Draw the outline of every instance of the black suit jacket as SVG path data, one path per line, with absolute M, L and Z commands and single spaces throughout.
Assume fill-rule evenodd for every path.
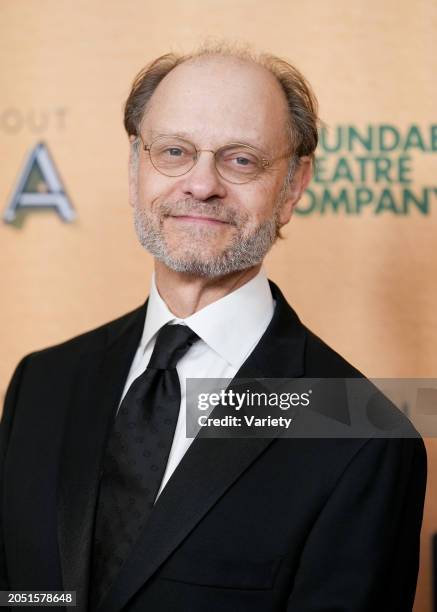
M 402 612 L 412 609 L 418 568 L 419 537 L 425 488 L 426 456 L 422 439 L 195 439 L 159 497 L 145 530 L 98 612 L 259 612 L 358 612 L 367 611 Z M 146 304 L 123 317 L 62 344 L 25 357 L 17 367 L 7 393 L 1 431 L 1 589 L 77 590 L 78 612 L 87 611 L 91 546 L 96 498 L 105 443 L 144 324 Z M 237 375 L 241 377 L 356 377 L 360 374 L 302 324 L 276 286 L 271 284 L 277 307 L 267 330 Z

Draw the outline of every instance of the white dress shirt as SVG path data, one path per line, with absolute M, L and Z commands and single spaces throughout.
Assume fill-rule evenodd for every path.
M 275 305 L 265 273 L 262 269 L 254 278 L 239 288 L 184 319 L 179 319 L 170 311 L 158 292 L 153 274 L 143 334 L 131 366 L 121 399 L 123 399 L 133 381 L 145 371 L 153 351 L 158 331 L 166 324 L 184 324 L 190 327 L 200 338 L 177 363 L 177 370 L 181 385 L 181 402 L 179 414 L 170 454 L 158 496 L 195 438 L 186 438 L 186 414 L 185 407 L 187 378 L 233 378 L 241 366 L 257 344 L 271 320 Z

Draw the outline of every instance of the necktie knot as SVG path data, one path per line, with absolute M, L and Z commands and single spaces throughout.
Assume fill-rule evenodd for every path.
M 198 335 L 187 326 L 178 324 L 174 325 L 167 324 L 159 331 L 148 367 L 154 369 L 174 369 L 179 361 L 193 344 L 199 339 Z

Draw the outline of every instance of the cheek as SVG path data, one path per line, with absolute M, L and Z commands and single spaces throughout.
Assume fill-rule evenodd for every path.
M 271 185 L 263 185 L 259 184 L 252 189 L 244 200 L 246 203 L 246 211 L 250 217 L 259 222 L 261 222 L 271 218 L 276 202 L 275 191 Z
M 140 167 L 138 179 L 138 201 L 141 206 L 146 207 L 153 207 L 153 203 L 158 200 L 166 200 L 171 198 L 172 193 L 174 186 L 167 178 L 155 172 L 148 170 L 142 172 Z

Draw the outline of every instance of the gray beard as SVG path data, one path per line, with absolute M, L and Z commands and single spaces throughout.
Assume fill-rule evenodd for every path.
M 140 244 L 155 258 L 174 271 L 209 278 L 216 278 L 260 264 L 278 237 L 277 206 L 272 218 L 258 225 L 251 234 L 245 236 L 242 230 L 247 217 L 228 210 L 226 218 L 219 212 L 223 210 L 221 203 L 203 203 L 185 200 L 172 204 L 161 204 L 157 215 L 135 205 L 134 210 L 134 225 Z M 177 257 L 170 253 L 161 229 L 161 220 L 167 214 L 175 213 L 184 214 L 196 212 L 205 213 L 205 211 L 224 221 L 232 223 L 236 228 L 236 234 L 231 244 L 218 256 L 207 258 L 200 256 L 195 244 Z

